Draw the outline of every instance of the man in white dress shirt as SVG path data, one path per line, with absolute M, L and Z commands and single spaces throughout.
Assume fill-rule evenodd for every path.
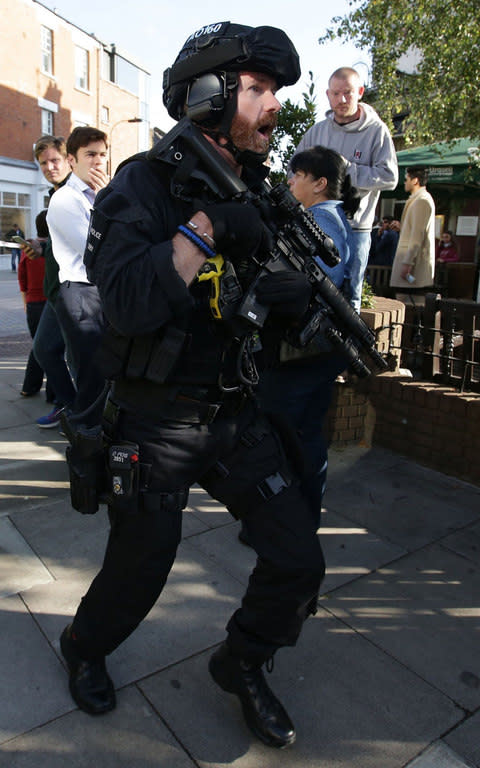
M 107 137 L 104 132 L 89 126 L 82 126 L 74 129 L 67 141 L 67 157 L 73 171 L 66 184 L 55 193 L 50 203 L 47 218 L 54 256 L 59 265 L 59 275 L 60 287 L 56 303 L 57 316 L 71 348 L 74 368 L 76 372 L 77 393 L 72 408 L 72 414 L 82 413 L 97 400 L 104 387 L 104 380 L 95 363 L 94 354 L 103 334 L 103 315 L 97 289 L 87 278 L 83 258 L 88 232 L 91 211 L 96 193 L 109 183 L 106 171 L 107 159 Z

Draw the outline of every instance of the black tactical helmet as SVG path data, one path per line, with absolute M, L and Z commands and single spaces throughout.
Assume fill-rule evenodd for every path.
M 163 101 L 171 117 L 178 120 L 186 114 L 202 123 L 211 124 L 221 118 L 229 97 L 229 91 L 234 90 L 238 79 L 227 74 L 242 71 L 251 71 L 265 73 L 275 78 L 278 88 L 296 83 L 300 76 L 299 57 L 293 44 L 284 31 L 274 27 L 264 26 L 255 28 L 228 22 L 219 22 L 201 28 L 189 36 L 172 66 L 164 72 L 163 87 Z M 190 104 L 189 96 L 195 83 L 199 83 Z M 216 73 L 218 77 L 208 77 L 208 73 Z

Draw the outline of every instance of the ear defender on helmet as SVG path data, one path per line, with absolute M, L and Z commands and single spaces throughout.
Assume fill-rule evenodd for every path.
M 186 99 L 185 110 L 185 115 L 195 122 L 208 126 L 218 125 L 223 114 L 228 96 L 226 85 L 225 77 L 215 73 L 209 73 L 203 75 L 196 79 L 189 85 Z

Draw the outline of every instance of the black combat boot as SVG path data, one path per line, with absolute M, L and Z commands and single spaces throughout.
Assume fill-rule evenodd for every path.
M 81 658 L 78 654 L 70 625 L 64 629 L 60 639 L 60 645 L 61 651 L 67 663 L 69 672 L 69 688 L 72 696 L 77 705 L 84 711 L 92 715 L 103 714 L 115 708 L 116 700 L 113 684 L 106 670 L 104 658 L 89 661 Z
M 264 677 L 261 666 L 254 666 L 231 654 L 225 643 L 212 656 L 209 663 L 209 671 L 216 683 L 225 691 L 236 694 L 240 699 L 246 723 L 255 735 L 267 745 L 280 748 L 293 744 L 296 738 L 296 733 L 293 725 L 286 711 L 270 689 Z

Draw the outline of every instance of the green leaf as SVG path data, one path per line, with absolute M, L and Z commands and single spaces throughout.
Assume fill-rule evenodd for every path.
M 405 144 L 414 145 L 480 134 L 480 29 L 477 0 L 377 0 L 349 0 L 350 12 L 345 16 L 332 18 L 331 26 L 319 39 L 320 44 L 336 39 L 352 41 L 360 47 L 368 50 L 372 58 L 373 87 L 365 97 L 375 108 L 387 124 L 392 125 L 392 119 L 403 110 L 409 113 L 403 124 Z M 398 66 L 400 57 L 411 50 L 412 43 L 422 54 L 415 74 L 400 72 Z

